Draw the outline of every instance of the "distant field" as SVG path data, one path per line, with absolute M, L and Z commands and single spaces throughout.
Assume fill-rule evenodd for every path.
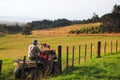
M 43 30 L 37 30 L 33 31 L 33 34 L 35 34 L 35 36 L 70 36 L 69 31 L 72 30 L 76 30 L 77 29 L 78 30 L 84 27 L 94 27 L 92 26 L 97 27 L 102 23 L 90 23 L 88 24 L 76 24 L 68 26 L 56 28 L 52 28 L 45 30 L 47 29 Z

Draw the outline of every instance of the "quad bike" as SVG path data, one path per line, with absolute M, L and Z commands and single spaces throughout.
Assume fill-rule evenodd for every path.
M 41 50 L 39 57 L 38 55 L 39 58 L 36 63 L 36 59 L 35 61 L 27 60 L 26 61 L 22 60 L 19 59 L 14 61 L 15 69 L 14 68 L 14 73 L 15 79 L 21 79 L 21 77 L 25 79 L 28 78 L 32 79 L 30 80 L 35 80 L 35 79 L 39 80 L 43 77 L 50 75 L 57 74 L 59 74 L 58 63 L 56 60 L 57 60 L 56 53 L 56 51 L 55 50 L 51 50 L 50 47 L 49 45 L 48 48 L 49 49 Z M 48 46 L 43 46 L 46 47 Z M 24 65 L 24 70 L 23 68 Z

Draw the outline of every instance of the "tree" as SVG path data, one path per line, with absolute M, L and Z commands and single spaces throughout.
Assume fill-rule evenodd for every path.
M 104 27 L 105 31 L 110 32 L 120 32 L 120 13 L 109 13 L 107 14 L 106 14 L 101 17 L 101 22 L 104 24 L 102 26 Z
M 97 14 L 95 13 L 93 13 L 93 17 L 91 19 L 93 23 L 98 22 L 99 22 L 99 18 Z
M 120 13 L 120 5 L 115 4 L 113 8 L 112 13 Z
M 16 24 L 15 23 L 14 28 L 16 32 L 20 32 L 22 29 L 22 27 L 18 24 Z
M 0 32 L 7 33 L 8 33 L 7 29 L 7 25 L 3 24 L 0 24 Z
M 106 14 L 101 17 L 101 23 L 102 21 L 103 25 L 100 26 L 104 28 L 104 32 L 110 32 L 108 33 L 115 32 L 120 32 L 120 5 L 115 4 L 113 7 L 113 9 L 111 13 Z
M 66 19 L 57 19 L 59 20 L 54 20 L 54 23 L 53 23 L 55 27 L 64 26 L 70 25 L 72 22 Z
M 32 27 L 30 25 L 26 24 L 26 25 L 22 27 L 22 34 L 25 35 L 26 38 L 26 35 L 30 35 L 32 30 Z
M 72 24 L 72 22 L 66 19 L 58 19 L 53 21 L 44 19 L 45 20 L 39 21 L 33 21 L 30 23 L 26 23 L 29 24 L 33 29 L 37 30 L 35 29 L 45 29 L 58 27 L 62 26 L 66 26 Z

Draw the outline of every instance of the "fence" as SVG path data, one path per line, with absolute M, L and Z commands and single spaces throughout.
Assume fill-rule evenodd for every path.
M 65 68 L 68 69 L 69 67 L 69 63 L 70 61 L 69 58 L 70 60 L 69 55 L 69 48 L 67 45 L 66 50 L 66 59 L 61 59 L 63 58 L 62 51 L 62 46 L 58 46 L 58 68 L 61 74 L 63 69 L 61 68 Z M 104 49 L 103 51 L 105 55 L 107 52 L 108 54 L 107 49 L 107 45 L 108 45 L 106 41 L 105 42 L 103 45 L 105 46 L 102 46 L 101 41 L 98 41 L 97 44 L 97 54 L 98 55 L 94 56 L 93 51 L 93 45 L 91 42 L 90 46 L 89 50 L 90 48 L 90 53 L 89 51 L 90 54 L 89 59 L 93 59 L 93 57 L 101 58 L 101 50 Z M 86 43 L 84 46 L 84 54 L 82 54 L 81 49 L 82 46 L 80 44 L 78 47 L 78 61 L 77 59 L 79 65 L 82 61 L 86 62 L 88 57 L 87 56 L 88 45 Z M 71 61 L 72 59 L 71 63 L 72 63 L 71 65 L 73 68 L 76 63 L 76 61 L 75 57 L 76 59 L 75 54 L 75 46 L 73 46 L 72 48 L 72 52 Z M 21 80 L 23 80 L 24 76 L 24 72 L 25 64 L 26 56 L 24 56 L 23 63 L 22 73 Z M 113 53 L 113 43 L 111 40 L 110 45 L 110 53 Z M 115 44 L 115 52 L 118 52 L 118 41 L 116 41 Z M 35 70 L 35 74 L 37 74 L 37 66 L 36 66 Z M 65 63 L 63 66 L 62 61 L 65 61 Z M 37 65 L 37 60 L 38 61 L 36 57 L 36 63 Z M 35 80 L 37 80 L 36 78 Z
M 84 52 L 82 52 L 81 47 L 83 46 L 79 45 L 78 47 L 78 51 L 79 52 L 75 53 L 75 46 L 72 47 L 72 51 L 70 52 L 68 45 L 66 48 L 66 52 L 63 53 L 62 50 L 62 46 L 59 46 L 58 49 L 58 54 L 59 56 L 58 57 L 59 61 L 58 59 L 59 63 L 60 71 L 65 70 L 63 69 L 68 69 L 70 65 L 71 66 L 73 67 L 75 64 L 80 64 L 83 60 L 85 62 L 89 59 L 90 60 L 94 58 L 92 57 L 96 58 L 94 57 L 99 58 L 100 58 L 107 53 L 114 53 L 118 52 L 119 49 L 118 48 L 119 45 L 117 44 L 120 42 L 116 41 L 106 42 L 107 41 L 103 42 L 99 41 L 97 43 L 96 49 L 96 53 L 94 52 L 93 54 L 93 46 L 92 42 L 89 46 L 89 49 L 87 44 L 84 45 Z M 77 56 L 78 57 L 75 56 L 76 54 Z M 64 53 L 64 57 L 63 55 Z
M 2 67 L 2 60 L 0 60 L 0 77 L 1 79 L 1 75 Z

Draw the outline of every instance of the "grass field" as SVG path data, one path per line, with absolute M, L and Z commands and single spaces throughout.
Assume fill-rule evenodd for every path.
M 104 42 L 107 41 L 107 52 L 105 53 L 109 53 L 111 49 L 110 48 L 110 42 L 113 41 L 113 52 L 115 52 L 115 43 L 117 39 L 119 43 L 118 48 L 119 51 L 120 49 L 120 35 L 118 34 L 111 34 L 89 35 L 84 35 L 86 34 L 80 35 L 71 35 L 67 34 L 67 30 L 68 31 L 71 29 L 73 29 L 69 27 L 71 26 L 67 26 L 67 28 L 65 27 L 66 28 L 60 27 L 63 29 L 57 28 L 59 29 L 53 29 L 38 31 L 33 31 L 33 34 L 28 36 L 26 39 L 23 35 L 19 34 L 1 34 L 0 32 L 0 59 L 4 60 L 3 61 L 2 76 L 2 77 L 7 78 L 5 77 L 11 78 L 9 77 L 13 77 L 13 71 L 14 67 L 13 64 L 13 60 L 20 58 L 23 58 L 23 56 L 27 56 L 27 52 L 29 44 L 31 44 L 34 39 L 40 40 L 38 41 L 41 43 L 37 45 L 40 45 L 42 43 L 46 43 L 51 45 L 51 49 L 53 49 L 57 51 L 58 46 L 61 45 L 62 45 L 62 55 L 63 60 L 65 59 L 66 51 L 66 46 L 69 46 L 69 54 L 71 57 L 72 50 L 72 46 L 75 46 L 75 58 L 79 57 L 78 56 L 78 46 L 81 45 L 81 55 L 84 55 L 84 45 L 87 44 L 87 55 L 89 55 L 90 51 L 90 45 L 92 42 L 93 46 L 93 55 L 96 55 L 97 46 L 97 42 L 100 41 L 102 42 L 102 53 L 104 54 L 103 52 Z M 77 25 L 76 28 L 81 28 L 79 27 L 87 26 L 87 27 L 91 25 L 91 26 L 100 25 L 97 23 L 95 24 Z M 50 34 L 49 31 L 54 31 L 54 32 Z M 58 32 L 62 30 L 63 32 L 60 33 Z M 75 26 L 74 24 L 72 27 Z M 68 28 L 69 30 L 66 29 Z
M 119 77 L 120 73 L 120 63 L 119 65 L 120 61 L 120 52 L 116 53 L 108 54 L 104 56 L 101 56 L 103 57 L 98 59 L 94 58 L 93 60 L 89 61 L 85 62 L 87 63 L 83 63 L 80 65 L 76 65 L 73 67 L 69 67 L 69 69 L 64 71 L 62 74 L 63 75 L 52 77 L 54 78 L 50 78 L 50 80 L 120 80 L 120 75 Z
M 110 45 L 110 41 L 113 41 L 114 44 L 116 40 L 120 40 L 120 37 L 118 36 L 69 36 L 65 37 L 67 36 L 59 37 L 36 37 L 38 38 L 30 37 L 26 38 L 20 34 L 15 34 L 17 35 L 7 35 L 4 37 L 0 37 L 0 57 L 3 58 L 20 58 L 24 56 L 25 55 L 27 55 L 27 52 L 29 44 L 31 44 L 34 39 L 36 39 L 40 41 L 40 43 L 47 43 L 51 45 L 51 48 L 57 50 L 58 45 L 62 45 L 63 49 L 63 52 L 66 52 L 66 46 L 69 46 L 70 48 L 74 45 L 76 48 L 77 49 L 79 45 L 82 45 L 83 48 L 84 44 L 88 44 L 89 47 L 91 43 L 93 43 L 93 47 L 95 51 L 97 46 L 97 41 L 102 41 L 103 45 L 106 40 Z M 110 50 L 111 49 L 106 50 L 109 52 Z M 110 48 L 110 47 L 111 46 L 107 47 Z
M 102 23 L 91 23 L 87 24 L 75 24 L 68 26 L 55 28 L 51 28 L 46 30 L 47 29 L 43 30 L 37 30 L 33 31 L 33 34 L 36 34 L 33 36 L 70 36 L 69 31 L 74 30 L 78 30 L 85 27 L 97 27 Z M 73 34 L 72 33 L 72 35 L 73 35 Z

